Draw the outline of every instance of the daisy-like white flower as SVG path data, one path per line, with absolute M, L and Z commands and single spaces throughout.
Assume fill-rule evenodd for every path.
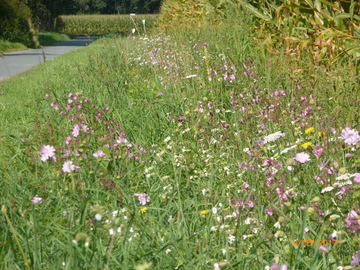
M 293 159 L 300 163 L 305 163 L 311 160 L 309 155 L 307 153 L 303 152 L 296 154 L 295 158 Z
M 340 139 L 343 139 L 346 144 L 353 145 L 357 144 L 360 140 L 360 137 L 359 132 L 349 127 L 346 127 L 346 128 L 342 130 Z
M 55 148 L 52 146 L 48 145 L 44 145 L 40 151 L 41 157 L 41 161 L 45 162 L 46 161 L 50 158 L 52 158 L 54 162 L 56 161 L 55 152 Z
M 277 131 L 279 132 L 276 132 L 272 134 L 268 135 L 264 137 L 264 142 L 266 145 L 266 143 L 275 141 L 280 138 L 285 136 L 285 133 L 282 133 L 281 131 Z

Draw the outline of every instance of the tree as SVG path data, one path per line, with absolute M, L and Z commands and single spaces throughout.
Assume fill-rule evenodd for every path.
M 31 12 L 28 6 L 19 0 L 0 0 L 0 38 L 13 42 L 18 42 L 30 47 L 34 46 L 33 35 L 31 31 Z

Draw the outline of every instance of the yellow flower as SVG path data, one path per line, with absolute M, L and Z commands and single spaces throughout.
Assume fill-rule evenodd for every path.
M 318 132 L 318 138 L 322 137 L 324 134 L 324 132 Z
M 200 212 L 200 215 L 205 215 L 210 211 L 208 210 L 204 210 Z
M 308 134 L 314 131 L 316 129 L 313 127 L 309 127 L 311 128 L 307 128 L 305 131 L 306 134 Z
M 313 144 L 311 142 L 307 142 L 303 144 L 302 143 L 301 147 L 305 148 L 305 149 L 309 147 L 309 146 Z
M 142 208 L 141 208 L 138 210 L 140 211 L 138 212 L 143 214 L 149 209 L 146 207 Z

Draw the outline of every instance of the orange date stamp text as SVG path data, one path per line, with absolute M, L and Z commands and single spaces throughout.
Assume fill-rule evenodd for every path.
M 299 246 L 335 246 L 339 243 L 338 242 L 337 240 L 295 240 L 294 243 L 294 245 Z

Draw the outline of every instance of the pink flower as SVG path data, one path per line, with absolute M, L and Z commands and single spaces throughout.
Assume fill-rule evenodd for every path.
M 311 160 L 309 155 L 307 153 L 303 152 L 296 154 L 296 157 L 293 159 L 300 163 L 304 163 L 309 161 Z
M 43 203 L 44 199 L 43 201 L 43 198 L 36 196 L 32 198 L 31 202 L 34 204 L 39 204 Z
M 68 173 L 73 172 L 71 171 L 79 170 L 80 168 L 80 167 L 73 165 L 73 161 L 67 161 L 63 164 L 62 168 L 63 172 Z
M 321 246 L 320 245 L 319 250 L 323 252 L 328 252 L 327 248 L 323 246 Z
M 313 152 L 317 159 L 319 159 L 322 154 L 324 150 L 322 147 L 317 147 L 313 149 Z
M 360 173 L 356 173 L 354 176 L 354 182 L 356 183 L 360 183 Z
M 304 230 L 304 234 L 305 234 L 309 233 L 310 229 L 307 227 L 305 227 Z
M 354 145 L 358 142 L 360 141 L 360 137 L 359 132 L 356 131 L 356 130 L 349 128 L 351 127 L 346 127 L 346 128 L 342 130 L 341 135 L 339 138 L 343 139 L 346 144 Z
M 355 210 L 351 210 L 346 219 L 346 225 L 344 226 L 348 227 L 350 232 L 353 233 L 359 233 L 360 231 L 360 220 L 358 214 Z
M 79 136 L 80 132 L 80 128 L 79 125 L 75 125 L 73 131 L 72 130 L 72 135 L 75 137 Z
M 69 137 L 66 137 L 65 142 L 66 144 L 70 144 L 71 140 L 71 137 L 67 136 Z
M 150 198 L 146 193 L 142 193 L 140 194 L 134 194 L 134 196 L 137 196 L 140 203 L 140 204 L 145 205 L 149 202 L 150 202 Z
M 52 146 L 48 145 L 44 145 L 40 151 L 41 156 L 41 160 L 44 162 L 48 160 L 50 158 L 52 158 L 55 163 L 56 161 L 55 152 L 55 148 Z
M 99 158 L 97 157 L 101 158 L 105 158 L 106 156 L 106 155 L 103 151 L 99 150 L 97 151 L 92 155 L 96 158 Z
M 272 264 L 274 265 L 271 265 L 270 269 L 273 270 L 287 270 L 288 268 L 286 264 L 283 264 L 281 267 L 281 268 L 276 264 Z

